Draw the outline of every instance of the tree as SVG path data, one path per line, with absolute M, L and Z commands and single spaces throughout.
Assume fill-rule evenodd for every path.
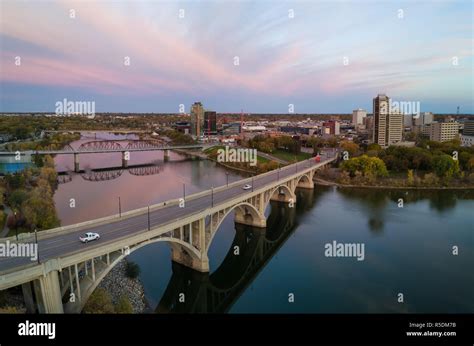
M 459 163 L 457 160 L 453 160 L 452 156 L 445 154 L 436 156 L 433 160 L 433 168 L 438 177 L 445 178 L 449 180 L 451 178 L 455 175 L 459 173 Z
M 127 314 L 132 314 L 133 312 L 133 307 L 129 299 L 126 295 L 121 295 L 116 305 L 115 306 L 115 311 L 116 313 Z
M 127 261 L 125 275 L 126 273 L 126 276 L 132 279 L 134 279 L 138 277 L 140 273 L 140 268 L 137 264 L 133 262 Z
M 415 181 L 414 178 L 413 170 L 409 169 L 411 170 L 408 170 L 407 175 L 407 185 L 409 186 L 413 186 Z
M 361 156 L 357 157 L 344 161 L 341 167 L 344 170 L 349 172 L 352 177 L 354 177 L 358 171 L 363 175 L 371 179 L 374 177 L 381 177 L 389 175 L 385 165 L 385 164 L 382 160 L 376 157 L 368 157 L 366 154 Z
M 28 194 L 26 190 L 22 189 L 20 189 L 13 191 L 8 197 L 8 202 L 10 206 L 14 209 L 20 209 L 20 208 L 24 201 L 28 200 Z
M 104 314 L 109 313 L 113 313 L 115 312 L 111 297 L 109 293 L 105 289 L 101 288 L 97 288 L 91 295 L 88 300 L 84 307 L 83 312 L 86 313 L 102 313 Z
M 355 156 L 355 155 L 359 150 L 359 145 L 356 144 L 356 143 L 349 141 L 344 141 L 342 142 L 341 143 L 341 149 L 348 152 L 350 156 L 351 157 Z

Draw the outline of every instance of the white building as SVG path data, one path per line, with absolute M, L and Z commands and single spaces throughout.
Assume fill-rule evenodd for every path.
M 364 119 L 367 115 L 367 111 L 364 110 L 359 108 L 360 109 L 354 110 L 353 111 L 352 119 L 352 123 L 356 128 L 358 125 L 362 125 L 364 123 Z

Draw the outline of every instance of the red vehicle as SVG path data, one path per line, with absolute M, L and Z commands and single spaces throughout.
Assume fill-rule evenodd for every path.
M 315 157 L 315 162 L 320 162 L 321 160 L 321 158 L 319 154 Z

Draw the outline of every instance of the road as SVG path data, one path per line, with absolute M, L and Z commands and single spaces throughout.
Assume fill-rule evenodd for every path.
M 104 243 L 108 243 L 125 236 L 134 235 L 142 232 L 146 232 L 148 227 L 148 221 L 147 214 L 140 215 L 115 221 L 97 228 L 91 228 L 78 231 L 72 231 L 66 234 L 59 234 L 46 239 L 40 239 L 38 242 L 38 248 L 39 258 L 41 262 L 54 258 L 62 257 L 85 247 L 91 248 L 100 246 Z M 231 199 L 240 194 L 246 194 L 250 192 L 242 189 L 242 186 L 238 185 L 221 190 L 212 195 L 208 195 L 187 201 L 184 208 L 173 205 L 150 212 L 150 223 L 151 227 L 162 225 L 204 210 L 210 207 L 212 202 L 216 205 L 227 200 Z M 265 176 L 259 175 L 254 178 L 253 187 L 257 189 L 277 180 L 291 175 L 297 172 L 297 167 L 303 168 L 315 163 L 314 159 L 308 160 L 281 168 L 280 173 L 276 170 Z M 30 258 L 20 257 L 0 257 L 0 272 L 12 268 L 32 263 Z M 79 236 L 89 232 L 98 232 L 101 236 L 100 240 L 85 244 L 80 243 Z M 321 163 L 325 162 L 327 159 L 324 155 Z

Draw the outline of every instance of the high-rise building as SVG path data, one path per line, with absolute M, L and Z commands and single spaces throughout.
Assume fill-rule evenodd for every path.
M 453 121 L 448 122 L 442 122 L 438 123 L 436 122 L 430 125 L 430 140 L 440 142 L 449 141 L 456 138 L 459 134 L 459 123 Z
M 201 102 L 195 102 L 191 107 L 191 134 L 200 137 L 202 133 L 202 129 L 204 124 L 204 108 Z
M 352 119 L 352 123 L 356 128 L 358 125 L 362 125 L 364 123 L 364 119 L 367 115 L 367 111 L 364 110 L 359 108 L 360 109 L 354 110 L 353 111 Z
M 378 144 L 382 147 L 387 147 L 390 145 L 401 141 L 403 132 L 404 118 L 403 114 L 398 111 L 392 111 L 390 105 L 390 98 L 383 94 L 379 94 L 376 98 L 373 99 L 373 114 L 374 118 L 373 137 L 374 143 Z
M 203 131 L 204 135 L 217 135 L 217 119 L 216 112 L 214 111 L 205 111 L 204 114 L 204 122 Z

